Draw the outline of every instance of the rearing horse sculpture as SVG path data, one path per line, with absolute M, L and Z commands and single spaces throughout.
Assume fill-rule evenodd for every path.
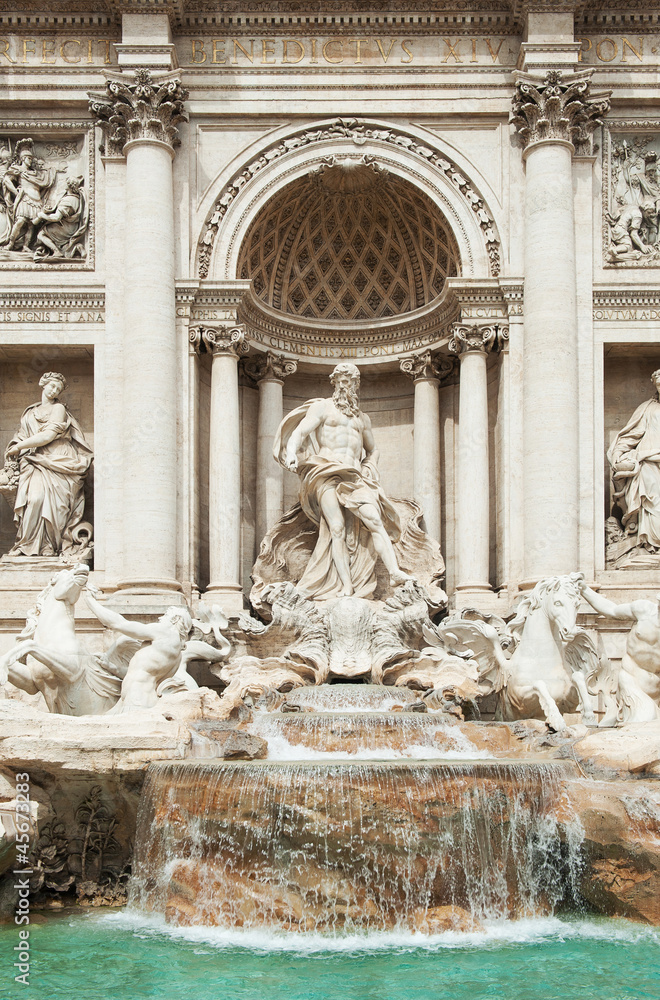
M 74 611 L 75 605 L 88 581 L 88 566 L 81 564 L 69 569 L 63 569 L 52 578 L 48 586 L 39 594 L 35 608 L 28 613 L 26 625 L 15 646 L 0 658 L 0 686 L 7 680 L 30 694 L 42 693 L 50 712 L 69 715 L 104 714 L 118 701 L 122 681 L 129 659 L 139 644 L 131 644 L 130 650 L 118 642 L 104 656 L 95 656 L 85 648 L 75 633 Z
M 581 596 L 578 584 L 582 577 L 580 573 L 549 578 L 539 582 L 529 596 L 522 599 L 515 616 L 501 637 L 496 628 L 485 621 L 460 619 L 440 624 L 438 632 L 454 643 L 472 652 L 478 663 L 480 678 L 485 692 L 499 691 L 502 719 L 544 718 L 552 729 L 558 731 L 567 728 L 561 712 L 572 712 L 579 704 L 584 724 L 595 725 L 596 721 L 588 685 L 596 675 L 600 666 L 597 650 L 589 634 L 575 624 Z

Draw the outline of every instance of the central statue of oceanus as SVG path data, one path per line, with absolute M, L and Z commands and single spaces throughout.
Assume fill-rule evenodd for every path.
M 309 400 L 289 413 L 278 429 L 274 445 L 274 457 L 282 466 L 300 476 L 300 504 L 307 518 L 318 527 L 318 539 L 303 575 L 297 584 L 298 593 L 308 598 L 325 599 L 347 596 L 370 597 L 376 588 L 376 561 L 379 556 L 394 587 L 413 578 L 400 568 L 393 545 L 402 537 L 399 513 L 380 485 L 378 469 L 379 454 L 376 448 L 370 419 L 359 407 L 360 372 L 355 365 L 344 363 L 337 366 L 330 376 L 334 391 L 332 397 Z

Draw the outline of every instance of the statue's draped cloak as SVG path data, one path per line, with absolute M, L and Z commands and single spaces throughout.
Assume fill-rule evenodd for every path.
M 362 505 L 372 505 L 379 510 L 386 532 L 394 543 L 401 537 L 401 526 L 398 513 L 374 477 L 370 465 L 359 469 L 319 456 L 319 448 L 315 433 L 306 438 L 298 455 L 298 472 L 300 479 L 300 504 L 307 518 L 318 526 L 318 539 L 303 575 L 296 585 L 302 595 L 321 600 L 339 597 L 343 587 L 332 557 L 332 541 L 330 531 L 321 511 L 321 498 L 328 489 L 334 490 L 344 511 L 351 578 L 355 596 L 367 598 L 372 596 L 376 588 L 376 556 L 370 532 L 356 515 Z M 313 404 L 327 401 L 323 399 L 311 399 L 290 412 L 279 427 L 274 443 L 273 455 L 280 464 L 286 468 L 286 449 L 291 435 L 305 417 Z
M 647 543 L 655 547 L 660 547 L 660 402 L 652 398 L 640 405 L 624 428 L 619 432 L 607 454 L 610 464 L 614 466 L 630 452 L 634 452 L 640 469 L 627 479 L 616 477 L 616 488 L 621 489 L 623 483 L 623 496 L 626 508 L 623 518 L 624 526 L 636 521 L 638 526 L 638 539 L 640 543 Z
M 29 437 L 50 430 L 56 433 L 54 441 L 23 453 L 20 459 L 18 488 L 14 508 L 14 519 L 17 526 L 17 540 L 10 554 L 32 556 L 59 554 L 73 545 L 72 531 L 82 521 L 84 510 L 84 480 L 92 461 L 93 454 L 77 421 L 65 407 L 65 420 L 54 422 L 40 415 L 41 402 L 30 405 L 23 413 L 19 430 L 9 445 L 17 444 Z

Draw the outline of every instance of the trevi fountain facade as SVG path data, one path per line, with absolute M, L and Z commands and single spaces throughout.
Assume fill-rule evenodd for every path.
M 67 911 L 92 959 L 104 936 L 119 949 L 142 926 L 173 949 L 195 932 L 225 949 L 331 948 L 352 940 L 420 950 L 517 940 L 515 927 L 544 927 L 545 940 L 625 938 L 632 969 L 613 953 L 603 960 L 640 1000 L 657 969 L 660 898 L 660 119 L 657 97 L 660 7 L 635 2 L 339 0 L 198 0 L 27 0 L 0 4 L 0 713 L 0 913 L 19 952 L 11 989 L 30 984 L 35 997 L 87 995 L 87 980 L 49 980 L 38 947 L 56 949 L 55 909 Z M 274 996 L 335 997 L 320 984 L 278 993 L 289 973 L 272 971 Z

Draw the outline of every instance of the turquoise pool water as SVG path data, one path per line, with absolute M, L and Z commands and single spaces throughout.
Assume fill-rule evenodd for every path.
M 620 921 L 541 919 L 493 924 L 482 935 L 443 934 L 429 939 L 400 933 L 326 939 L 319 936 L 246 934 L 202 928 L 173 930 L 126 913 L 96 913 L 58 917 L 30 927 L 31 965 L 29 987 L 13 982 L 11 950 L 17 942 L 17 929 L 11 925 L 0 928 L 2 1000 L 171 1000 L 385 1000 L 610 1000 L 658 1000 L 660 996 L 660 931 Z

